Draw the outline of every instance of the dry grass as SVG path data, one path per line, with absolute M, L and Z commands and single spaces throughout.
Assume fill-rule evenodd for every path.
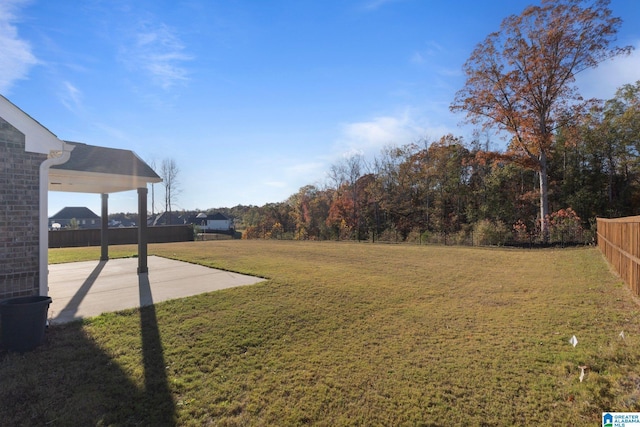
M 269 282 L 162 303 L 148 309 L 105 315 L 80 323 L 50 328 L 47 344 L 26 355 L 3 354 L 1 358 L 0 421 L 13 425 L 160 425 L 472 425 L 597 425 L 602 411 L 640 411 L 640 377 L 634 372 L 640 360 L 640 311 L 624 285 L 610 271 L 597 249 L 545 250 L 541 251 L 306 242 L 225 241 L 151 245 L 149 253 L 269 278 Z M 51 260 L 85 256 L 85 249 L 51 250 Z M 588 366 L 584 382 L 578 381 L 582 364 Z M 568 341 L 575 333 L 580 343 L 574 349 Z M 123 255 L 136 248 L 118 247 Z

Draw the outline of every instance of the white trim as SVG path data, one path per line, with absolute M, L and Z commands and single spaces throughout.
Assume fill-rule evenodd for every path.
M 0 95 L 0 116 L 18 130 L 25 136 L 25 151 L 44 154 L 48 154 L 52 151 L 63 151 L 64 142 L 57 138 L 53 133 L 8 100 Z

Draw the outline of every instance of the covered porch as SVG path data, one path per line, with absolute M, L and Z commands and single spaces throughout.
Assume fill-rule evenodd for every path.
M 70 152 L 69 159 L 62 163 L 52 165 L 48 172 L 48 191 L 91 193 L 100 194 L 101 200 L 101 262 L 109 259 L 108 248 L 109 244 L 108 235 L 108 202 L 109 194 L 117 192 L 137 190 L 138 196 L 138 245 L 137 270 L 138 274 L 148 273 L 147 252 L 147 185 L 163 181 L 152 168 L 139 158 L 133 151 L 96 146 L 77 142 L 64 141 Z
M 48 296 L 48 191 L 78 192 L 100 194 L 102 199 L 101 250 L 101 260 L 108 260 L 108 198 L 111 193 L 134 190 L 138 193 L 138 260 L 137 273 L 147 273 L 147 185 L 162 181 L 160 177 L 132 151 L 102 147 L 62 140 L 6 98 L 0 95 L 0 195 L 5 207 L 0 214 L 0 230 L 3 240 L 0 250 L 0 300 L 12 297 L 36 295 Z

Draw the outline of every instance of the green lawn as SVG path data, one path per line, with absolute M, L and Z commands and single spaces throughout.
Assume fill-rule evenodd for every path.
M 0 353 L 0 425 L 208 425 L 429 426 L 462 425 L 508 426 L 517 425 L 600 425 L 601 411 L 640 411 L 640 311 L 626 287 L 611 271 L 597 249 L 519 250 L 454 247 L 270 241 L 222 241 L 150 245 L 149 253 L 269 278 L 268 282 L 158 304 L 149 308 L 104 315 L 86 321 L 49 328 L 45 344 L 27 355 Z M 99 248 L 51 249 L 50 262 L 99 257 Z M 111 247 L 111 256 L 132 256 L 136 247 Z M 588 366 L 583 382 L 579 382 L 580 366 Z M 575 348 L 568 342 L 573 334 L 580 341 Z

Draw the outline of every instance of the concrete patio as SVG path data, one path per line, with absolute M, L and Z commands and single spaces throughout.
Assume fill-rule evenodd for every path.
M 116 259 L 105 261 L 91 261 L 49 265 L 49 294 L 53 300 L 48 315 L 52 324 L 60 324 L 83 318 L 99 315 L 103 313 L 144 306 L 171 299 L 181 298 L 222 289 L 258 283 L 266 279 L 244 275 L 154 256 L 149 256 L 148 261 L 149 273 L 137 275 L 138 260 L 134 258 Z

